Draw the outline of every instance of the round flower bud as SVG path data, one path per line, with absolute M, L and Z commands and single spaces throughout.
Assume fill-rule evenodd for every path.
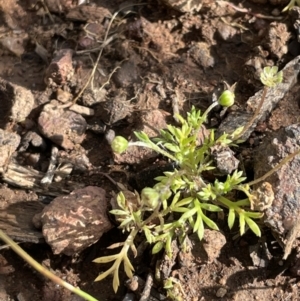
M 117 153 L 120 154 L 127 150 L 128 145 L 128 142 L 124 137 L 120 136 L 116 136 L 112 142 L 111 145 L 112 150 Z
M 146 207 L 153 209 L 158 205 L 159 198 L 159 194 L 156 190 L 152 188 L 147 187 L 143 189 L 141 193 L 141 197 L 142 203 L 146 205 Z
M 229 107 L 233 105 L 234 103 L 235 95 L 232 91 L 228 90 L 225 90 L 220 96 L 218 100 L 218 102 L 221 106 L 225 107 Z

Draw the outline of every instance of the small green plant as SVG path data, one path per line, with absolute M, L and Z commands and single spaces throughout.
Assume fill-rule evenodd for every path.
M 193 106 L 185 120 L 181 115 L 176 116 L 182 126 L 167 125 L 167 129 L 161 130 L 159 138 L 150 139 L 145 132 L 134 132 L 139 141 L 129 142 L 123 137 L 117 136 L 112 144 L 113 151 L 121 153 L 132 145 L 136 145 L 149 148 L 159 153 L 173 161 L 175 166 L 173 171 L 169 171 L 156 178 L 157 184 L 153 187 L 147 187 L 142 190 L 140 195 L 136 194 L 135 201 L 127 199 L 122 192 L 118 194 L 117 199 L 118 208 L 110 211 L 120 223 L 119 228 L 130 233 L 119 254 L 97 258 L 94 262 L 101 263 L 114 262 L 110 269 L 99 275 L 96 281 L 100 280 L 113 273 L 113 287 L 116 292 L 119 285 L 119 268 L 122 261 L 127 276 L 131 278 L 134 270 L 127 255 L 130 248 L 136 254 L 134 239 L 138 233 L 143 232 L 149 244 L 153 244 L 152 253 L 159 253 L 163 248 L 170 257 L 172 250 L 171 246 L 172 240 L 177 239 L 184 250 L 186 246 L 186 237 L 189 229 L 198 234 L 199 240 L 203 239 L 205 226 L 215 230 L 219 229 L 217 223 L 210 218 L 210 213 L 223 211 L 227 213 L 227 226 L 232 229 L 237 219 L 241 236 L 249 229 L 260 237 L 261 231 L 255 220 L 262 217 L 262 213 L 251 210 L 253 198 L 251 192 L 250 185 L 243 183 L 247 179 L 237 169 L 224 180 L 219 179 L 216 175 L 213 181 L 207 174 L 214 175 L 215 166 L 211 156 L 211 148 L 215 146 L 223 146 L 227 147 L 234 146 L 243 132 L 243 128 L 238 128 L 232 134 L 226 133 L 217 138 L 213 129 L 209 130 L 209 134 L 202 142 L 199 138 L 199 133 L 207 120 L 208 114 L 216 105 L 229 106 L 234 103 L 234 93 L 229 89 L 223 92 L 217 101 L 212 104 L 203 114 Z M 267 68 L 262 76 L 263 83 L 271 87 L 282 79 L 282 75 L 273 68 Z M 235 200 L 236 191 L 244 192 L 244 199 Z M 262 96 L 263 100 L 266 92 Z

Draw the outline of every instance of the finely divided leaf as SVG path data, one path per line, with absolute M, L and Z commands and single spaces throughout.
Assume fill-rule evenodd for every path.
M 164 242 L 160 241 L 158 241 L 154 246 L 152 249 L 152 254 L 156 254 L 160 252 L 163 248 L 164 246 Z
M 261 232 L 259 226 L 251 219 L 247 217 L 245 217 L 245 220 L 250 229 L 259 237 L 261 237 Z
M 231 208 L 230 210 L 229 208 L 228 219 L 228 225 L 229 229 L 232 229 L 233 226 L 235 221 L 235 210 Z

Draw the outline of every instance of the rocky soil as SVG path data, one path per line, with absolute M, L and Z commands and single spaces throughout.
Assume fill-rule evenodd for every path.
M 205 110 L 224 88 L 224 82 L 231 86 L 235 84 L 235 104 L 225 112 L 219 107 L 211 113 L 207 127 L 216 129 L 218 133 L 231 132 L 251 119 L 263 92 L 259 77 L 264 66 L 277 66 L 283 70 L 283 83 L 269 90 L 260 112 L 243 136 L 245 142 L 233 150 L 249 181 L 259 178 L 299 147 L 299 88 L 298 77 L 300 70 L 300 8 L 296 6 L 288 11 L 282 12 L 288 1 L 257 1 L 169 0 L 138 1 L 106 0 L 74 1 L 63 0 L 23 1 L 0 1 L 0 228 L 23 247 L 32 257 L 63 279 L 87 292 L 99 300 L 168 300 L 162 284 L 156 280 L 157 273 L 163 278 L 173 277 L 177 301 L 216 300 L 299 300 L 300 253 L 299 184 L 299 155 L 267 179 L 268 183 L 255 187 L 264 199 L 260 205 L 266 214 L 261 221 L 262 237 L 258 238 L 249 232 L 240 238 L 238 227 L 229 232 L 225 219 L 216 215 L 221 232 L 205 229 L 205 239 L 200 242 L 191 234 L 189 252 L 183 252 L 174 241 L 172 259 L 164 254 L 152 256 L 151 249 L 140 236 L 137 242 L 138 256 L 132 259 L 136 276 L 129 281 L 122 271 L 120 276 L 121 284 L 118 292 L 114 294 L 110 277 L 100 282 L 94 282 L 95 278 L 110 266 L 91 262 L 96 258 L 114 253 L 108 247 L 126 238 L 109 212 L 111 201 L 123 186 L 129 192 L 153 185 L 153 179 L 168 167 L 166 160 L 151 151 L 136 147 L 121 155 L 112 153 L 110 144 L 115 135 L 122 135 L 129 139 L 134 139 L 133 131 L 144 131 L 152 138 L 169 123 L 176 124 L 175 113 L 185 116 L 192 106 Z M 82 299 L 39 275 L 3 243 L 0 247 L 0 301 L 73 301 Z

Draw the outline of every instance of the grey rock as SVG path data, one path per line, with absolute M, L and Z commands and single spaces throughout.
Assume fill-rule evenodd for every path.
M 300 211 L 300 176 L 299 172 L 300 168 L 300 157 L 296 156 L 292 160 L 285 164 L 278 170 L 266 179 L 272 186 L 274 193 L 274 200 L 272 206 L 265 211 L 265 222 L 271 229 L 282 237 L 284 237 L 290 230 L 294 228 L 297 222 Z M 261 177 L 282 161 L 286 157 L 300 148 L 300 126 L 296 124 L 280 129 L 280 130 L 269 135 L 258 148 L 255 154 L 254 161 L 255 178 Z

